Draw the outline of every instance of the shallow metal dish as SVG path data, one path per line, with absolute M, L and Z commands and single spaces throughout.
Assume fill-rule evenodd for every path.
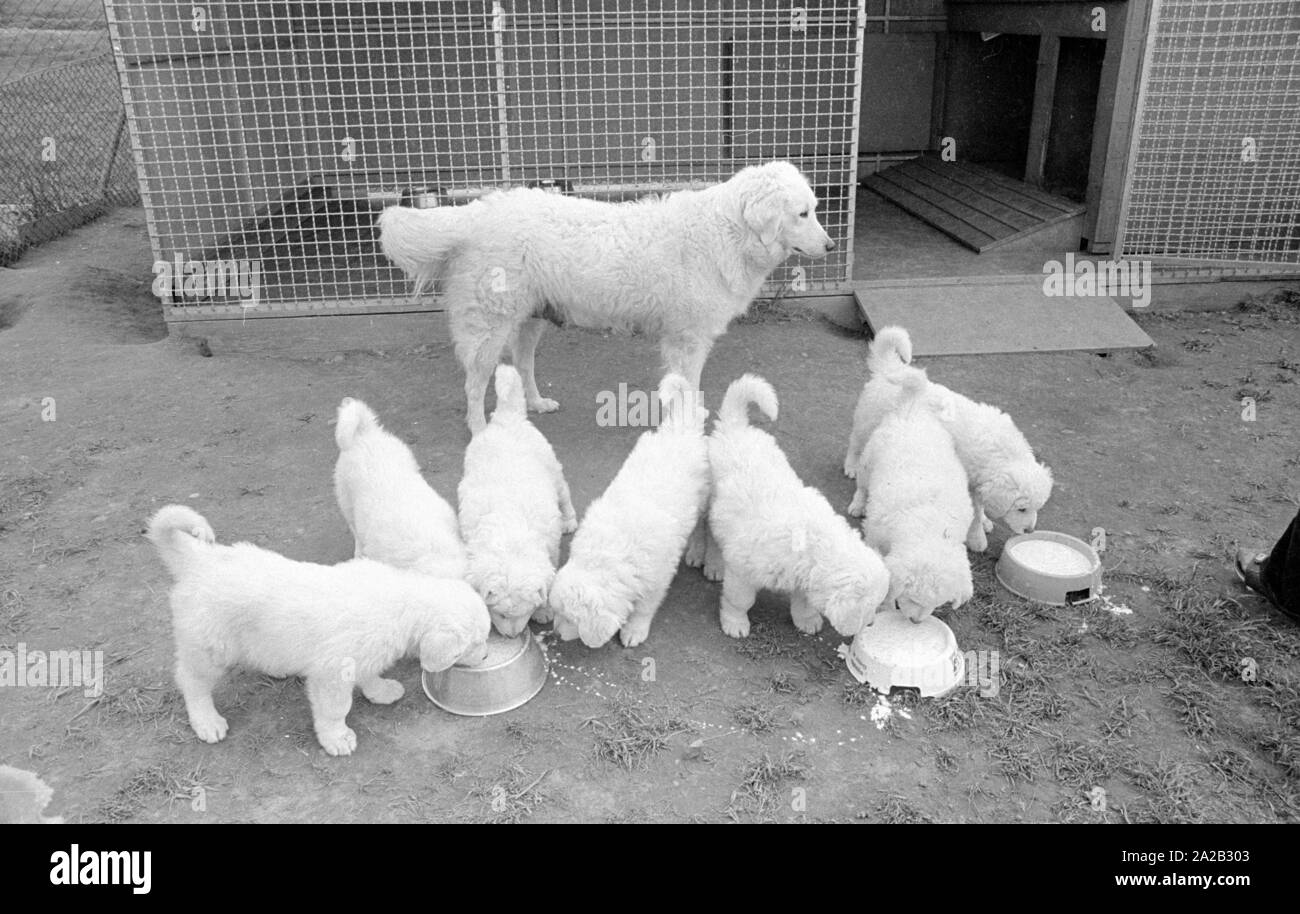
M 438 673 L 422 672 L 422 687 L 432 702 L 444 710 L 463 716 L 485 716 L 507 712 L 523 705 L 537 695 L 545 684 L 548 672 L 548 659 L 529 629 L 525 629 L 520 635 L 508 639 L 493 630 L 489 636 L 487 659 L 477 666 L 454 666 Z

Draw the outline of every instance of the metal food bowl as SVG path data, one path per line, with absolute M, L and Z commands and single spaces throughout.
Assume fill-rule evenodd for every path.
M 861 630 L 855 637 L 845 659 L 851 674 L 858 680 L 885 694 L 895 687 L 916 688 L 922 697 L 937 697 L 948 693 L 965 679 L 965 659 L 950 628 L 940 619 L 930 616 L 915 624 L 895 608 L 878 612 L 872 625 Z
M 525 629 L 519 636 L 506 638 L 493 630 L 489 635 L 486 660 L 474 666 L 457 665 L 438 673 L 422 672 L 422 682 L 425 692 L 435 705 L 454 714 L 465 716 L 487 716 L 506 712 L 520 707 L 539 693 L 547 680 L 548 662 L 546 655 L 529 630 Z
M 1068 535 L 1050 531 L 1037 531 L 1009 538 L 995 567 L 996 577 L 1003 586 L 1016 595 L 1045 604 L 1061 606 L 1089 601 L 1099 595 L 1101 583 L 1101 564 L 1098 555 L 1088 543 Z M 1053 549 L 1061 560 L 1054 565 L 1030 563 L 1034 556 L 1030 550 L 1043 551 L 1041 558 L 1051 559 Z M 1070 552 L 1061 552 L 1063 546 L 1078 558 L 1070 558 Z M 1045 547 L 1034 544 L 1054 544 Z

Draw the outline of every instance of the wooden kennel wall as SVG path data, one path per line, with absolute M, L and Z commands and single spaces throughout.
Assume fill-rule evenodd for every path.
M 820 215 L 839 247 L 826 261 L 790 261 L 770 280 L 768 293 L 842 289 L 851 275 L 863 18 L 863 0 L 791 3 L 777 0 L 504 0 L 497 2 L 291 2 L 284 0 L 104 0 L 119 71 L 153 251 L 159 261 L 257 261 L 262 292 L 253 310 L 231 297 L 182 297 L 169 303 L 168 319 L 429 309 L 437 303 L 411 299 L 408 286 L 376 249 L 372 222 L 382 206 L 402 200 L 423 205 L 456 205 L 495 187 L 543 182 L 569 194 L 621 198 L 724 179 L 743 165 L 788 157 L 806 171 L 824 202 Z

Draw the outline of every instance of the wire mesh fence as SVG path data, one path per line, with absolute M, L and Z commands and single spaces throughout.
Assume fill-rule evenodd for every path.
M 13 263 L 23 250 L 94 218 L 109 206 L 134 202 L 139 195 L 127 137 L 125 115 L 101 0 L 0 0 L 0 177 L 0 263 Z
M 1124 256 L 1174 260 L 1300 266 L 1300 52 L 1300 4 L 1292 0 L 1156 0 L 1142 77 L 1126 193 L 1116 249 Z
M 581 196 L 621 199 L 724 180 L 744 165 L 787 157 L 803 168 L 824 202 L 818 213 L 839 247 L 826 261 L 785 265 L 767 291 L 834 289 L 849 281 L 863 5 L 859 0 L 834 0 L 804 7 L 774 0 L 504 0 L 500 2 L 284 2 L 280 0 L 105 0 L 155 256 L 175 264 L 256 264 L 260 279 L 259 313 L 417 307 L 407 283 L 378 252 L 372 223 L 385 204 L 459 205 L 495 188 L 534 184 Z M 191 294 L 178 283 L 170 300 L 170 318 L 247 313 L 234 295 Z

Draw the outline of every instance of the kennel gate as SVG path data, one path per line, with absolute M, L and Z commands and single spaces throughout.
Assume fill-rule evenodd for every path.
M 1300 4 L 1294 0 L 1154 0 L 1129 157 L 1129 168 L 1115 249 L 1122 257 L 1203 263 L 1248 264 L 1293 269 L 1300 264 L 1300 52 Z
M 819 214 L 838 247 L 825 261 L 790 260 L 771 277 L 764 295 L 843 289 L 851 277 L 864 2 L 855 0 L 800 4 L 773 0 L 513 0 L 509 2 L 294 2 L 263 0 L 105 0 L 154 258 L 184 272 L 201 263 L 211 281 L 158 283 L 169 320 L 248 316 L 430 310 L 436 301 L 412 297 L 409 285 L 378 251 L 372 223 L 384 205 L 458 205 L 500 186 L 541 185 L 562 193 L 618 199 L 721 181 L 745 165 L 786 157 L 802 167 L 823 201 Z M 237 269 L 255 263 L 261 286 L 255 305 L 212 279 L 235 281 Z

